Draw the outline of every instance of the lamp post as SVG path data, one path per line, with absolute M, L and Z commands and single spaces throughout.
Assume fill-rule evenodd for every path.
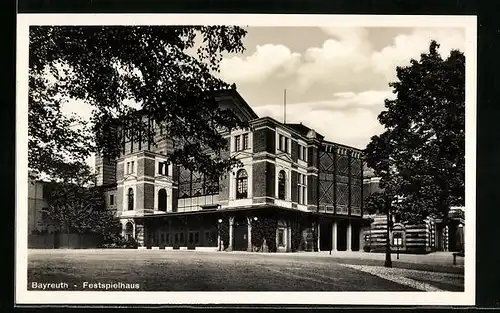
M 218 251 L 221 251 L 222 250 L 221 239 L 220 229 L 222 221 L 222 219 L 218 219 Z
M 252 245 L 252 252 L 259 251 L 259 250 L 258 246 L 257 248 L 253 247 L 253 243 Z M 257 222 L 258 218 L 259 217 L 255 216 L 253 218 L 253 223 Z M 252 241 L 250 238 L 250 242 Z M 253 233 L 252 236 L 254 236 Z

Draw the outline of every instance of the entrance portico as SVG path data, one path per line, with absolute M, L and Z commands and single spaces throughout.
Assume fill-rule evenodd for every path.
M 335 216 L 333 217 L 321 218 L 319 222 L 318 241 L 318 246 L 320 251 L 328 251 L 332 252 L 343 251 L 360 251 L 360 231 L 365 222 L 362 218 L 344 218 Z
M 313 251 L 316 243 L 320 251 L 358 251 L 360 247 L 359 240 L 359 232 L 364 222 L 362 218 L 356 218 L 320 215 L 310 212 L 301 212 L 273 206 L 264 206 L 260 208 L 241 208 L 230 210 L 216 210 L 196 212 L 179 212 L 158 214 L 140 217 L 134 225 L 138 223 L 144 226 L 144 240 L 135 234 L 140 246 L 151 248 L 195 249 L 199 247 L 210 247 L 217 251 L 280 252 L 305 251 Z M 134 232 L 142 230 L 138 228 Z

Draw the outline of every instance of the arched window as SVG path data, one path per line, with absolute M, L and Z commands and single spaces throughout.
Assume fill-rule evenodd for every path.
M 167 193 L 165 189 L 160 189 L 158 193 L 158 210 L 166 212 L 167 210 Z
M 134 192 L 132 188 L 129 188 L 128 191 L 128 210 L 134 210 Z
M 236 183 L 236 199 L 243 199 L 248 197 L 248 176 L 246 170 L 242 169 L 237 172 Z
M 133 238 L 133 226 L 131 222 L 127 222 L 126 224 L 125 231 L 125 237 L 127 240 Z
M 284 171 L 283 170 L 279 172 L 278 177 L 278 198 L 282 200 L 285 200 L 286 190 L 286 175 Z

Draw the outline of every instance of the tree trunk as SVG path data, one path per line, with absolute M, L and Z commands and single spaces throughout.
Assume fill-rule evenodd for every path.
M 386 238 L 386 256 L 384 266 L 390 268 L 392 267 L 391 253 L 390 236 L 391 212 L 391 204 L 389 198 L 387 198 L 386 201 L 386 211 L 387 217 Z

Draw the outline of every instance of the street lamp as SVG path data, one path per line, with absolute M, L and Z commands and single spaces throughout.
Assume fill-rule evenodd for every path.
M 220 226 L 221 228 L 222 219 L 218 219 L 218 251 L 221 251 L 222 248 L 221 243 Z
M 259 220 L 257 219 L 259 218 L 255 216 L 253 219 L 255 221 Z

